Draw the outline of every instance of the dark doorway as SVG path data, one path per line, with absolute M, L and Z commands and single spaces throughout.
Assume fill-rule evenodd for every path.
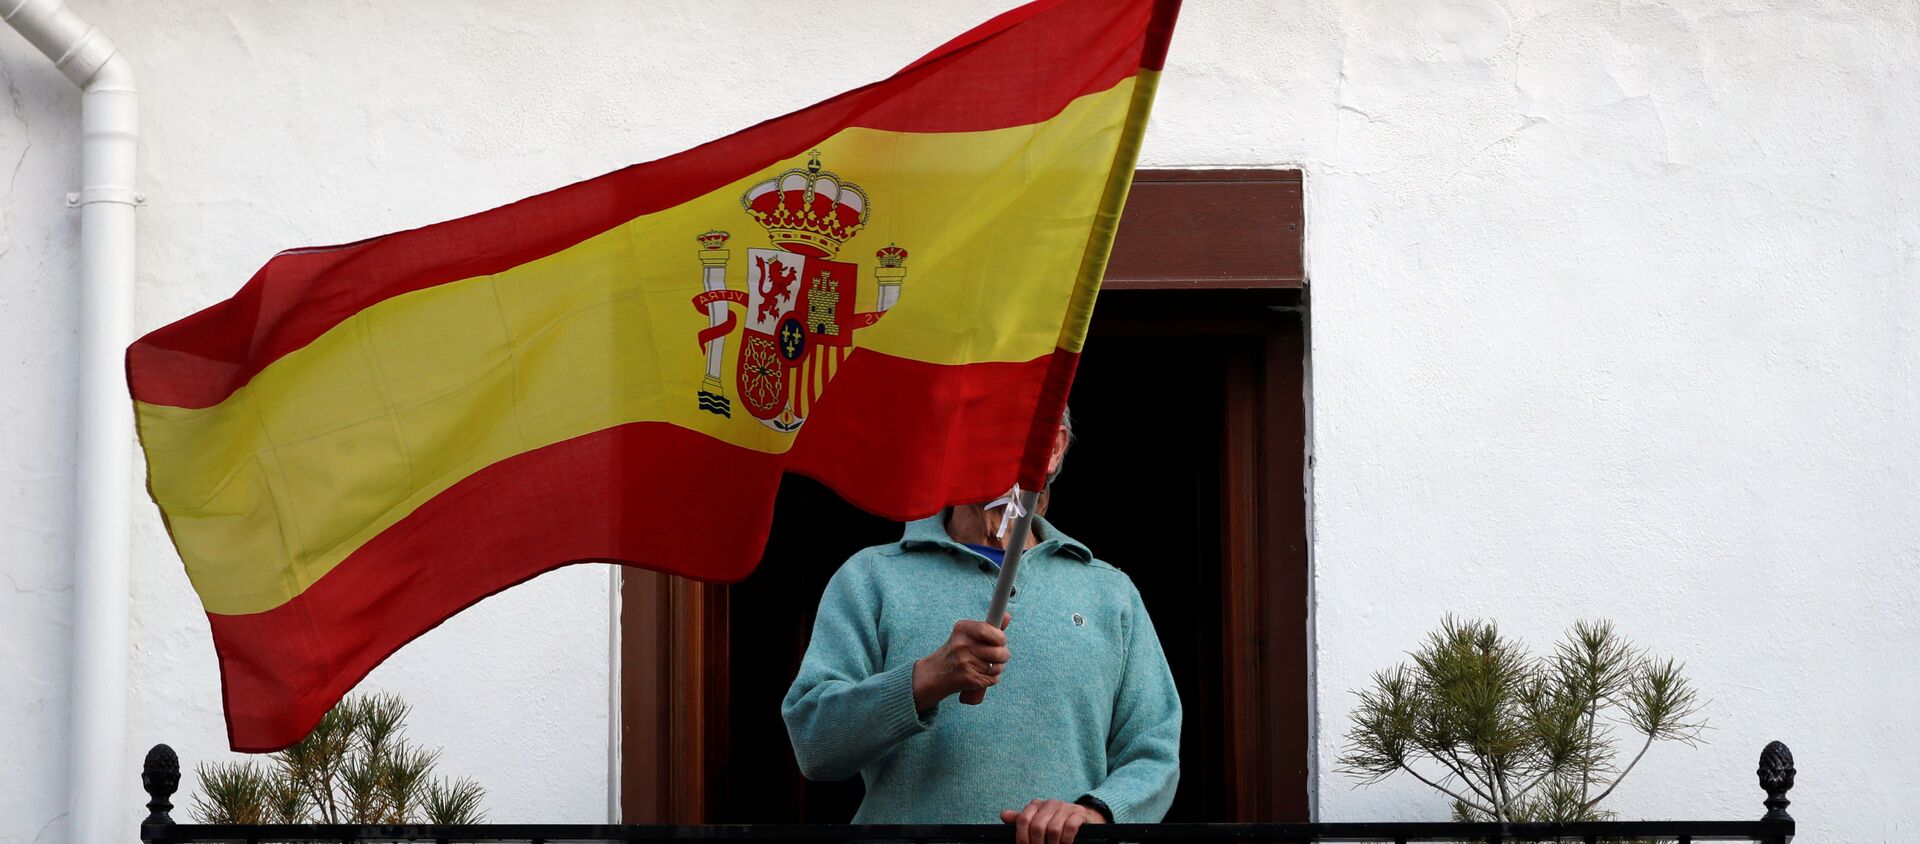
M 853 815 L 864 792 L 858 779 L 841 782 L 811 782 L 800 776 L 779 708 L 807 648 L 818 603 L 830 577 L 858 549 L 899 539 L 901 525 L 860 511 L 814 480 L 790 475 L 783 478 L 765 558 L 753 576 L 728 588 L 732 661 L 730 674 L 729 769 L 712 798 L 712 823 L 846 823 Z

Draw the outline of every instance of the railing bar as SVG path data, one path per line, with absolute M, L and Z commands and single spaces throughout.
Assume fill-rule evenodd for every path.
M 1002 825 L 904 825 L 900 826 L 806 825 L 651 826 L 645 825 L 223 825 L 152 825 L 142 831 L 148 844 L 195 844 L 202 841 L 247 844 L 288 841 L 347 844 L 393 841 L 445 844 L 508 842 L 555 844 L 592 841 L 631 844 L 822 844 L 1011 844 L 1012 832 Z M 1601 842 L 1616 839 L 1657 838 L 1688 843 L 1732 839 L 1777 844 L 1794 828 L 1791 822 L 1733 821 L 1646 821 L 1634 822 L 1475 824 L 1423 823 L 1168 824 L 1128 825 L 1082 830 L 1083 844 L 1114 844 L 1131 841 L 1143 844 L 1263 844 L 1347 841 L 1410 843 L 1436 841 L 1496 841 L 1507 844 L 1529 841 Z

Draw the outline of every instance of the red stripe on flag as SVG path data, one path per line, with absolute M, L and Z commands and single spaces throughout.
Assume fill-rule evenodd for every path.
M 519 582 L 574 562 L 619 562 L 711 581 L 729 582 L 748 575 L 759 562 L 782 469 L 817 478 L 863 509 L 900 520 L 926 516 L 951 503 L 991 500 L 1014 480 L 989 468 L 1015 465 L 1032 422 L 1031 409 L 1071 353 L 1060 352 L 1028 362 L 940 366 L 863 351 L 851 354 L 786 456 L 743 449 L 668 423 L 637 423 L 611 428 L 507 458 L 457 483 L 369 542 L 292 600 L 265 613 L 209 616 L 220 662 L 231 747 L 245 752 L 277 751 L 304 736 L 323 713 L 388 655 L 462 609 Z M 725 497 L 700 498 L 686 493 L 698 488 L 730 490 Z
M 1166 0 L 1044 0 L 1015 9 L 947 43 L 894 76 L 675 155 L 630 167 L 474 215 L 345 245 L 291 250 L 272 257 L 233 297 L 141 337 L 127 351 L 128 380 L 134 399 L 151 404 L 193 408 L 215 406 L 280 357 L 304 346 L 347 318 L 384 299 L 458 280 L 497 273 L 559 251 L 633 218 L 686 202 L 791 157 L 844 128 L 860 127 L 907 132 L 976 131 L 1032 124 L 1050 118 L 1079 96 L 1104 91 L 1137 72 L 1146 58 L 1164 54 L 1164 45 L 1151 44 L 1147 32 Z
M 1052 445 L 1067 408 L 1068 398 L 1080 355 L 1057 351 L 1051 358 L 1037 397 L 1030 428 L 1022 433 L 1024 439 L 1018 481 L 1023 488 L 1030 490 L 1042 490 L 1050 461 Z
M 1163 69 L 1172 33 L 1183 0 L 1156 0 L 1146 39 L 1146 48 L 1141 58 L 1141 68 L 1157 71 Z

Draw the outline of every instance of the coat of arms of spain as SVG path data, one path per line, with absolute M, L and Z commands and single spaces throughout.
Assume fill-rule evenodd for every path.
M 747 248 L 744 262 L 745 291 L 727 287 L 730 233 L 713 229 L 697 236 L 704 291 L 693 299 L 694 306 L 708 317 L 709 325 L 697 335 L 705 353 L 705 373 L 698 395 L 699 409 L 730 418 L 734 405 L 722 380 L 726 342 L 738 327 L 740 331 L 734 386 L 739 402 L 752 417 L 780 432 L 798 431 L 826 387 L 854 348 L 854 332 L 873 324 L 897 302 L 905 275 L 906 250 L 891 244 L 876 252 L 877 311 L 855 313 L 860 265 L 835 259 L 843 245 L 868 224 L 871 209 L 864 190 L 823 169 L 816 149 L 805 168 L 793 168 L 750 187 L 740 200 L 745 213 L 766 230 L 771 248 Z

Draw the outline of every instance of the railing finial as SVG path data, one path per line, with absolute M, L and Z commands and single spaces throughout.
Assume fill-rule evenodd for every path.
M 1760 786 L 1768 794 L 1764 804 L 1768 810 L 1761 820 L 1768 821 L 1791 821 L 1792 817 L 1785 811 L 1789 803 L 1787 793 L 1793 787 L 1796 770 L 1791 750 L 1780 741 L 1771 741 L 1761 754 L 1757 771 Z
M 142 784 L 150 799 L 146 805 L 150 812 L 142 826 L 174 824 L 169 814 L 173 806 L 170 799 L 177 789 L 180 779 L 179 761 L 176 752 L 167 744 L 157 744 L 150 749 L 145 758 L 141 778 Z

